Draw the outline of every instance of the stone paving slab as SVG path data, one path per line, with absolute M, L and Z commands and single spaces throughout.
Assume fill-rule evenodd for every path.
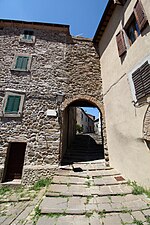
M 140 199 L 138 199 L 134 201 L 127 201 L 122 203 L 124 207 L 125 208 L 129 208 L 127 209 L 135 211 L 138 210 L 147 209 L 150 207 L 146 205 L 148 204 Z
M 56 216 L 55 218 L 50 218 L 47 216 L 42 216 L 38 221 L 36 225 L 55 225 L 57 221 L 57 220 Z
M 65 176 L 55 176 L 53 179 L 53 183 L 58 184 L 85 184 L 85 183 L 87 180 L 87 178 L 77 177 L 67 177 L 67 180 Z
M 86 198 L 82 197 L 84 198 L 76 197 L 71 197 L 73 198 L 69 198 L 68 205 L 68 206 L 65 212 L 67 214 L 73 214 L 71 215 L 76 214 L 82 214 L 86 212 L 85 204 L 86 202 Z
M 114 214 L 110 215 L 105 216 L 107 217 L 102 218 L 102 220 L 104 224 L 105 225 L 121 225 L 121 223 L 122 225 L 121 220 L 118 214 Z
M 120 175 L 120 173 L 114 169 L 109 169 L 107 170 L 105 169 L 103 170 L 89 171 L 89 175 L 93 177 L 94 178 L 101 176 L 115 176 Z
M 107 185 L 115 185 L 128 183 L 125 181 L 118 181 L 113 177 L 115 176 L 110 176 L 108 177 L 107 175 L 106 177 L 98 178 L 94 178 L 93 182 L 94 182 L 95 185 L 100 185 L 98 186 Z
M 52 197 L 45 197 L 40 206 L 41 212 L 41 213 L 45 214 L 46 213 L 64 213 L 66 211 L 68 203 L 68 199 L 67 198 L 57 197 L 58 198 Z
M 134 219 L 144 222 L 145 221 L 145 217 L 143 213 L 140 211 L 134 211 L 136 212 L 131 212 L 132 215 Z
M 49 187 L 48 192 L 50 192 L 61 193 L 62 195 L 68 193 L 68 186 L 63 184 L 59 185 L 61 184 L 53 184 Z

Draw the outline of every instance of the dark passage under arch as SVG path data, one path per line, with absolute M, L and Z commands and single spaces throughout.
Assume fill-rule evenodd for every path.
M 63 115 L 63 123 L 62 148 L 61 163 L 62 165 L 67 164 L 71 164 L 75 162 L 82 162 L 96 160 L 100 159 L 104 159 L 103 135 L 102 132 L 102 115 L 100 116 L 100 120 L 101 128 L 100 133 L 97 134 L 93 128 L 89 127 L 87 127 L 87 131 L 84 131 L 83 127 L 82 127 L 84 123 L 84 120 L 91 121 L 92 121 L 93 118 L 93 125 L 95 122 L 95 118 L 85 112 L 84 111 L 82 107 L 88 107 L 97 108 L 101 114 L 100 110 L 96 106 L 96 105 L 91 102 L 81 99 L 83 100 L 76 100 L 69 104 L 65 109 Z M 78 124 L 81 128 L 81 132 L 77 132 L 77 126 L 78 117 L 80 117 L 80 110 L 84 115 L 84 116 L 79 123 L 83 123 L 82 124 Z

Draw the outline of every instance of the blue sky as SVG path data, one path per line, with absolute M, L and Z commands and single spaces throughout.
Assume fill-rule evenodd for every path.
M 95 116 L 95 119 L 99 118 L 99 110 L 95 107 L 91 108 L 93 107 L 82 107 L 83 110 L 87 113 Z
M 30 21 L 46 22 L 53 23 L 66 24 L 70 25 L 70 30 L 72 35 L 74 36 L 78 35 L 91 38 L 94 36 L 96 30 L 99 23 L 100 19 L 108 0 L 74 0 L 76 1 L 70 0 L 0 0 L 0 7 L 1 11 L 0 14 L 1 19 L 12 19 Z

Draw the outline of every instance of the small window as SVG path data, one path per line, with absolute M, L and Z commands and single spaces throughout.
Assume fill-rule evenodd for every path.
M 3 116 L 6 117 L 20 117 L 22 113 L 22 111 L 24 100 L 25 94 L 20 93 L 8 91 L 9 92 L 6 92 L 4 99 L 3 112 Z
M 35 43 L 35 40 L 34 31 L 30 30 L 24 30 L 23 34 L 20 35 L 20 42 L 27 43 Z
M 30 70 L 31 62 L 31 56 L 30 56 L 26 54 L 17 54 L 14 59 L 12 66 L 11 70 L 12 68 L 12 70 L 21 71 L 28 71 Z
M 16 61 L 15 69 L 26 70 L 27 70 L 28 60 L 29 62 L 29 57 L 25 56 L 17 56 Z
M 129 23 L 128 24 L 125 29 L 127 36 L 129 40 L 129 44 L 132 45 L 138 37 L 140 34 L 140 30 L 137 22 L 134 15 L 132 15 L 132 16 Z
M 0 31 L 4 29 L 3 27 L 0 27 Z
M 7 99 L 7 103 L 5 109 L 5 113 L 18 113 L 20 103 L 21 97 L 22 96 L 9 95 Z
M 30 40 L 34 39 L 33 38 L 34 32 L 29 30 L 25 30 L 24 32 L 23 39 Z

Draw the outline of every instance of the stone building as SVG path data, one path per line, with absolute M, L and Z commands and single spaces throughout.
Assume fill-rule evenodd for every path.
M 106 125 L 110 164 L 124 174 L 129 179 L 134 180 L 141 184 L 141 185 L 150 186 L 150 113 L 150 31 L 150 0 L 109 0 L 93 40 L 98 47 L 101 69 L 101 75 L 103 83 L 103 88 L 104 104 L 106 120 Z
M 30 184 L 42 177 L 48 177 L 61 161 L 66 150 L 69 146 L 75 135 L 75 122 L 69 122 L 75 120 L 74 107 L 83 106 L 96 106 L 100 111 L 102 115 L 103 133 L 103 145 L 106 161 L 109 161 L 107 146 L 102 89 L 102 80 L 100 74 L 99 56 L 91 39 L 71 37 L 68 25 L 62 25 L 32 22 L 5 20 L 0 20 L 0 63 L 1 67 L 0 76 L 0 178 L 1 182 L 6 182 L 15 179 L 21 179 L 23 184 Z
M 94 131 L 94 119 L 95 117 L 86 113 L 82 108 L 77 107 L 76 110 L 76 124 L 80 126 L 81 128 L 82 126 L 82 132 L 85 133 L 93 133 Z

